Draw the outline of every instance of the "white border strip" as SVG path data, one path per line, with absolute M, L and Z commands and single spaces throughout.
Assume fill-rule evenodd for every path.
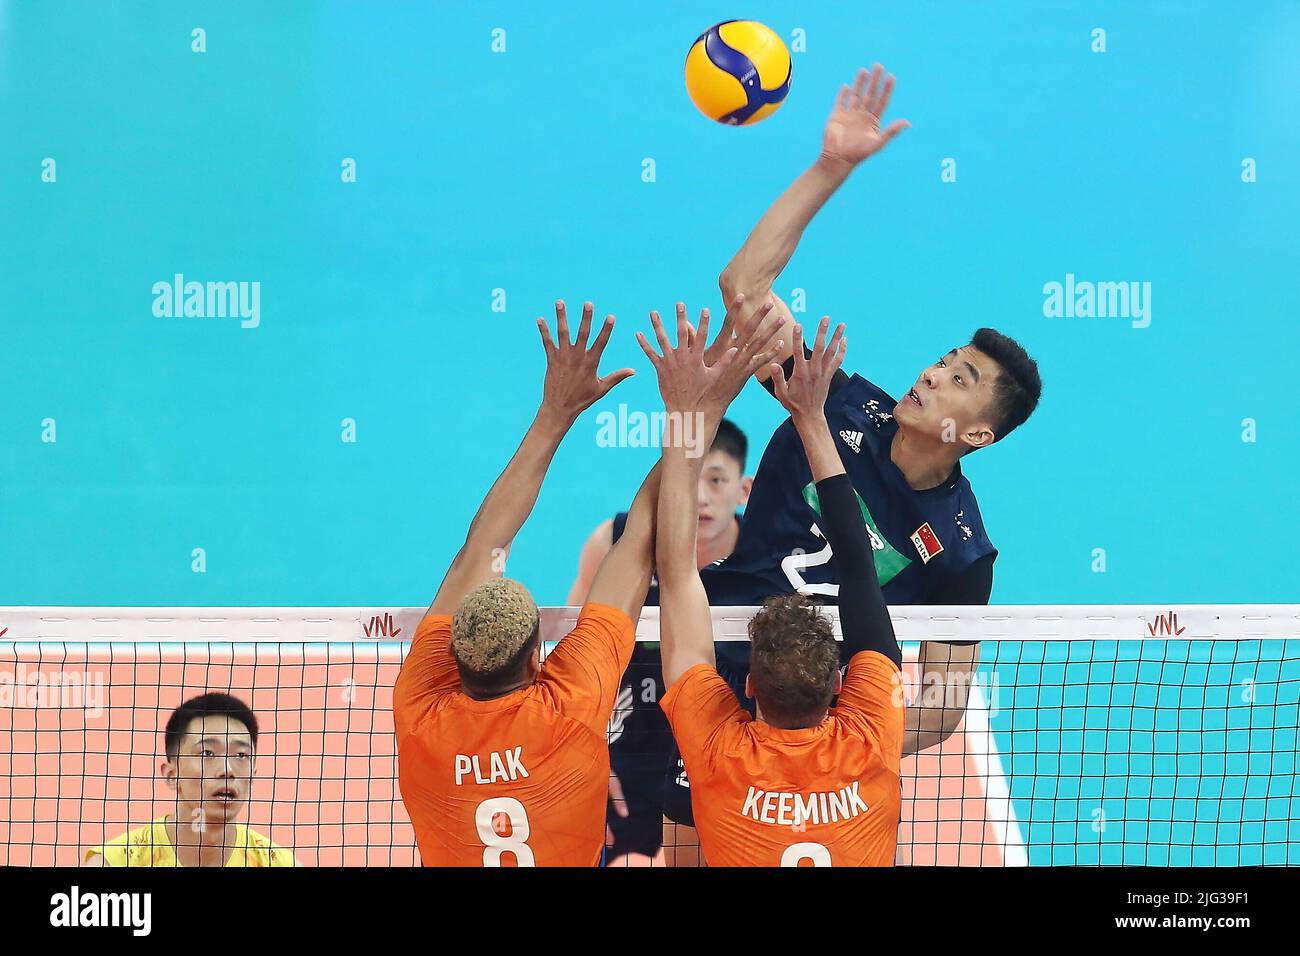
M 0 642 L 298 642 L 410 641 L 426 609 L 422 608 L 376 607 L 309 608 L 304 607 L 0 607 Z M 1065 641 L 1197 639 L 1248 640 L 1300 639 L 1300 605 L 992 605 L 985 607 L 959 606 L 896 606 L 890 612 L 900 642 L 935 640 L 1023 641 Z M 719 640 L 745 639 L 747 624 L 756 607 L 713 608 L 715 637 Z M 572 627 L 578 608 L 543 608 L 543 638 L 556 641 Z M 647 607 L 637 626 L 641 640 L 658 639 L 658 607 Z M 835 620 L 838 633 L 837 608 L 825 609 Z
M 957 732 L 964 734 L 969 754 L 976 766 L 976 778 L 983 782 L 985 815 L 1001 851 L 1003 866 L 1029 866 L 1026 846 L 1010 794 L 1004 769 L 989 723 L 987 702 L 978 681 L 971 685 L 962 727 Z

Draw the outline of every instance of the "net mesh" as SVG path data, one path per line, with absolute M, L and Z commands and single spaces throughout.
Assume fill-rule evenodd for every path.
M 1300 863 L 1300 796 L 1295 783 L 1300 718 L 1300 606 L 1089 607 L 894 608 L 914 712 L 959 718 L 904 761 L 898 863 L 909 865 L 1279 865 Z M 161 777 L 164 724 L 179 702 L 196 694 L 220 690 L 245 700 L 261 721 L 255 780 L 242 822 L 292 851 L 300 865 L 415 865 L 419 857 L 399 793 L 391 708 L 392 687 L 422 609 L 88 609 L 0 608 L 0 865 L 77 865 L 86 851 L 171 811 L 176 797 Z M 944 681 L 928 683 L 917 658 L 920 639 L 981 640 L 978 667 L 947 670 Z M 662 829 L 665 846 L 612 858 L 612 865 L 698 864 L 690 830 Z M 721 640 L 743 640 L 750 609 L 716 609 L 715 634 Z M 545 608 L 542 637 L 551 643 L 565 633 L 576 612 Z M 641 640 L 655 640 L 658 616 L 649 608 L 638 626 Z M 654 798 L 637 809 L 647 830 L 659 830 Z

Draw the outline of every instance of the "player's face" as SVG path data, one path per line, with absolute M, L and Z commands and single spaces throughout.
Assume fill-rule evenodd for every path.
M 203 822 L 220 824 L 235 820 L 248 802 L 254 771 L 254 752 L 251 737 L 243 723 L 226 715 L 208 715 L 192 719 L 181 742 L 176 760 L 168 762 L 168 778 L 177 791 L 179 801 L 186 804 L 193 810 L 201 810 Z
M 742 475 L 739 462 L 731 455 L 724 451 L 714 450 L 705 455 L 698 488 L 698 536 L 700 540 L 707 541 L 726 533 L 733 522 L 735 513 L 747 500 L 753 479 Z
M 945 442 L 958 442 L 968 447 L 980 447 L 990 443 L 995 437 L 986 414 L 993 393 L 993 383 L 1000 371 L 995 363 L 971 344 L 952 350 L 924 370 L 894 408 L 894 416 L 900 426 Z

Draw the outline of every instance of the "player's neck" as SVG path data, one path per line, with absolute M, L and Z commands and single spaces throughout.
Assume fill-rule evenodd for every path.
M 818 727 L 826 718 L 828 711 L 822 711 L 815 719 L 795 721 L 780 721 L 772 720 L 764 714 L 756 699 L 755 704 L 755 713 L 756 719 L 774 728 L 782 730 L 802 730 Z
M 911 489 L 919 491 L 928 490 L 944 483 L 952 473 L 960 458 L 960 445 L 955 442 L 945 442 L 915 433 L 910 430 L 900 426 L 896 432 L 891 443 L 890 454 L 891 461 L 900 470 Z
M 534 677 L 526 677 L 502 689 L 487 691 L 470 688 L 462 682 L 461 691 L 464 695 L 475 701 L 489 701 L 504 697 L 529 686 L 536 681 Z
M 712 564 L 729 556 L 735 547 L 738 536 L 738 523 L 733 518 L 719 534 L 709 539 L 701 539 L 697 541 L 697 567 L 702 568 Z
M 208 823 L 201 808 L 178 803 L 177 814 L 168 816 L 165 823 L 169 839 L 179 863 L 185 867 L 206 866 L 224 866 L 236 843 L 237 827 L 234 823 Z M 183 826 L 177 822 L 182 819 L 194 821 Z

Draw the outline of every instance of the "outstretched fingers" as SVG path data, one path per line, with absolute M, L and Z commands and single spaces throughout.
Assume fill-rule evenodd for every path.
M 744 293 L 737 293 L 725 311 L 723 322 L 718 334 L 718 340 L 723 341 L 730 341 L 731 336 L 734 336 L 735 320 L 746 300 Z
M 782 405 L 788 405 L 789 397 L 789 389 L 783 367 L 778 363 L 773 362 L 769 364 L 770 379 L 773 389 L 773 394 Z
M 635 337 L 639 345 L 654 367 L 658 369 L 662 357 L 651 347 L 646 337 L 641 331 L 637 331 Z
M 804 351 L 803 327 L 797 323 L 793 326 L 792 335 L 793 369 L 796 376 L 802 375 L 807 362 Z
M 676 332 L 678 347 L 685 347 L 689 349 L 692 343 L 692 331 L 687 316 L 685 303 L 680 301 L 675 305 L 677 326 Z
M 602 327 L 592 347 L 591 351 L 596 359 L 599 360 L 611 336 L 615 323 L 615 316 L 612 314 L 608 314 L 605 319 Z
M 829 325 L 829 316 L 823 316 L 819 322 L 812 355 L 814 360 L 820 358 L 825 347 L 826 343 L 826 335 Z
M 844 323 L 839 323 L 826 348 L 822 358 L 824 368 L 833 373 L 835 369 L 838 369 L 843 360 L 847 344 L 847 340 L 844 333 L 846 327 Z
M 661 354 L 665 357 L 674 350 L 670 342 L 665 328 L 661 318 L 658 312 L 652 310 L 650 314 L 651 322 Z
M 740 344 L 742 348 L 750 353 L 763 347 L 764 343 L 757 338 L 765 334 L 771 335 L 772 330 L 779 330 L 782 324 L 779 320 L 770 324 L 770 330 L 768 326 L 768 319 L 775 306 L 775 302 L 769 298 L 756 311 L 751 321 L 749 341 Z
M 587 300 L 583 306 L 576 345 L 579 348 L 585 350 L 589 338 L 594 308 L 593 303 Z
M 565 347 L 570 345 L 570 332 L 567 317 L 567 305 L 564 300 L 557 300 L 555 307 L 557 324 L 556 333 L 561 346 Z
M 755 373 L 759 369 L 774 362 L 783 349 L 785 344 L 783 339 L 778 338 L 762 353 L 755 358 L 751 364 L 750 374 Z
M 708 348 L 708 334 L 711 315 L 707 306 L 701 309 L 699 320 L 692 343 L 692 350 L 703 353 Z
M 847 112 L 852 106 L 852 100 L 853 94 L 849 84 L 843 84 L 837 96 L 835 104 L 835 110 L 843 112 Z
M 870 74 L 870 82 L 863 97 L 859 101 L 859 108 L 878 117 L 877 106 L 883 68 L 880 63 L 875 63 Z
M 767 350 L 783 327 L 783 322 L 779 317 L 772 319 L 770 315 L 773 303 L 769 302 L 761 307 L 756 317 L 757 324 L 743 348 L 743 354 L 747 357 L 755 355 Z
M 868 82 L 870 75 L 868 70 L 861 68 L 857 73 L 851 97 L 849 97 L 846 109 L 860 109 L 866 101 Z
M 783 322 L 778 318 L 768 322 L 756 332 L 746 344 L 741 354 L 745 362 L 747 375 L 753 374 L 776 358 L 784 347 L 784 340 L 777 337 L 783 328 Z
M 883 116 L 891 97 L 895 82 L 895 77 L 891 74 L 887 74 L 878 91 L 870 111 L 878 117 Z
M 536 320 L 543 346 L 548 359 L 557 351 L 557 347 L 551 335 L 548 323 L 545 318 L 539 316 Z

